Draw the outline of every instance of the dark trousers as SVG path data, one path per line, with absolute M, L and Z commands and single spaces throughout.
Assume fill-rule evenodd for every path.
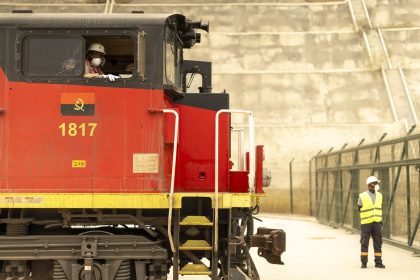
M 360 239 L 361 246 L 361 263 L 367 263 L 368 259 L 368 251 L 370 236 L 372 236 L 373 240 L 374 253 L 375 259 L 375 264 L 379 264 L 382 263 L 382 249 L 381 251 L 382 243 L 382 224 L 378 222 L 374 222 L 369 224 L 361 224 L 361 241 Z

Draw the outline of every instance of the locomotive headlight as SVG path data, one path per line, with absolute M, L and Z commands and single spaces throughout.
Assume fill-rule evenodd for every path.
M 263 181 L 262 186 L 265 187 L 269 187 L 271 183 L 271 177 L 272 179 L 271 172 L 269 169 L 265 168 L 263 168 Z

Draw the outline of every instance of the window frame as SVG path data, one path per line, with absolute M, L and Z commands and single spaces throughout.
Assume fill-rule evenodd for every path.
M 181 77 L 182 55 L 183 57 L 182 50 L 182 43 L 177 35 L 176 31 L 171 28 L 169 24 L 165 24 L 164 28 L 163 49 L 163 83 L 170 86 L 177 88 L 181 88 Z M 174 63 L 173 67 L 174 71 L 173 75 L 174 77 L 174 81 L 168 80 L 167 58 L 168 46 L 167 39 L 168 32 L 172 33 L 175 50 L 173 54 L 173 59 Z
M 107 79 L 100 79 L 84 78 L 84 64 L 85 54 L 83 57 L 83 70 L 80 76 L 29 76 L 24 74 L 24 46 L 23 42 L 25 38 L 30 36 L 51 38 L 58 37 L 75 37 L 80 38 L 84 42 L 82 45 L 84 55 L 87 49 L 85 36 L 90 36 L 104 37 L 113 36 L 126 36 L 130 38 L 133 44 L 133 60 L 134 68 L 132 71 L 132 76 L 128 78 L 121 78 L 125 82 L 133 81 L 137 79 L 142 82 L 146 82 L 146 77 L 140 77 L 138 66 L 139 64 L 139 58 L 138 33 L 144 30 L 140 28 L 136 29 L 86 29 L 76 28 L 74 29 L 23 29 L 18 32 L 16 43 L 16 71 L 22 80 L 30 82 L 37 82 L 39 81 L 52 82 L 52 81 L 69 83 L 74 82 L 83 82 L 88 83 L 93 82 L 98 83 L 106 83 L 110 81 Z M 145 43 L 143 50 L 145 54 L 147 47 Z M 146 66 L 142 69 L 146 72 Z M 143 54 L 144 58 L 147 57 Z M 145 65 L 148 63 L 144 62 Z
M 19 70 L 22 76 L 28 79 L 47 79 L 49 80 L 77 78 L 83 76 L 84 70 L 84 61 L 81 62 L 81 73 L 77 75 L 62 75 L 58 76 L 48 75 L 31 75 L 25 73 L 25 63 L 26 63 L 25 59 L 26 55 L 30 55 L 30 52 L 25 54 L 25 40 L 33 38 L 34 39 L 47 39 L 45 40 L 52 39 L 79 39 L 82 44 L 82 48 L 81 52 L 82 54 L 86 53 L 86 47 L 85 41 L 82 36 L 73 35 L 57 35 L 49 36 L 45 34 L 28 34 L 21 39 L 21 45 L 20 53 L 19 57 L 21 61 Z
M 134 63 L 136 67 L 134 72 L 132 73 L 136 72 L 140 79 L 143 83 L 146 79 L 146 50 L 147 46 L 146 37 L 147 33 L 143 30 L 141 30 L 137 32 L 137 41 L 136 56 L 135 63 Z

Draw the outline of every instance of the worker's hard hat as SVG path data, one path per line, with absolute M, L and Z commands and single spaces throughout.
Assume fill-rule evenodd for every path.
M 107 54 L 105 52 L 105 49 L 103 45 L 99 43 L 93 43 L 89 46 L 88 51 L 95 51 L 103 54 L 103 55 Z
M 380 182 L 380 180 L 379 180 L 374 176 L 369 176 L 366 181 L 366 185 L 368 185 L 374 182 Z

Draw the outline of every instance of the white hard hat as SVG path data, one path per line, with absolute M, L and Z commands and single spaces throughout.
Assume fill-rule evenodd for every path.
M 374 176 L 369 176 L 366 181 L 366 185 L 368 185 L 374 182 L 380 182 L 380 180 L 379 180 Z
M 106 53 L 105 54 L 105 49 L 103 45 L 99 43 L 93 43 L 89 46 L 88 51 L 95 51 L 101 53 L 105 55 Z

